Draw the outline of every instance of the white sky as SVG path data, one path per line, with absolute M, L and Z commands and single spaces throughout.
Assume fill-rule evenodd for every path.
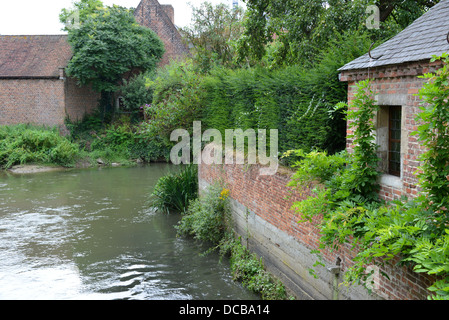
M 59 21 L 59 14 L 63 8 L 72 8 L 74 0 L 0 0 L 0 34 L 5 35 L 22 35 L 45 34 L 63 34 L 62 26 Z M 185 1 L 175 0 L 159 0 L 159 4 L 171 4 L 175 10 L 175 24 L 180 27 L 189 25 L 191 21 L 191 12 L 188 2 L 197 7 L 206 0 L 189 0 Z M 141 0 L 102 0 L 103 4 L 109 6 L 113 4 L 119 5 L 125 7 L 137 7 Z M 224 3 L 232 6 L 232 0 L 207 0 L 213 4 Z M 244 6 L 243 0 L 239 0 L 239 5 Z

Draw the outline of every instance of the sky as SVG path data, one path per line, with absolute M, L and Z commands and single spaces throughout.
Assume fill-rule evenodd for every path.
M 64 34 L 65 32 L 61 30 L 63 26 L 59 21 L 59 14 L 63 8 L 72 8 L 74 0 L 13 0 L 15 1 L 0 0 L 0 34 L 5 35 L 25 35 L 48 34 Z M 171 4 L 175 10 L 175 24 L 179 27 L 183 27 L 190 24 L 191 20 L 191 10 L 188 4 L 189 3 L 196 7 L 206 0 L 189 0 L 185 1 L 175 0 L 159 0 L 159 4 Z M 137 7 L 141 0 L 101 0 L 105 5 L 109 6 L 113 4 L 119 5 L 125 7 Z M 207 0 L 214 4 L 224 3 L 232 6 L 232 0 Z M 243 1 L 239 0 L 239 4 L 244 5 Z

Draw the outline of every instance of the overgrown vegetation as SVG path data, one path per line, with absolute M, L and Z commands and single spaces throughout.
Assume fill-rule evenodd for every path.
M 449 58 L 446 53 L 442 58 L 445 66 L 434 74 L 427 74 L 423 77 L 428 79 L 420 93 L 422 100 L 422 112 L 417 115 L 419 139 L 428 150 L 421 157 L 420 185 L 424 192 L 417 198 L 387 203 L 380 202 L 376 196 L 377 180 L 375 146 L 370 133 L 373 129 L 370 116 L 375 109 L 373 97 L 368 82 L 360 82 L 354 101 L 354 110 L 347 114 L 353 121 L 355 150 L 352 154 L 340 154 L 328 156 L 322 152 L 300 153 L 302 160 L 297 162 L 298 169 L 290 185 L 301 188 L 302 184 L 315 180 L 321 184 L 315 188 L 315 195 L 302 202 L 295 203 L 293 208 L 305 219 L 309 221 L 314 216 L 319 214 L 323 218 L 319 226 L 322 237 L 320 239 L 320 250 L 327 248 L 335 250 L 345 243 L 352 244 L 356 254 L 354 266 L 350 267 L 345 274 L 346 282 L 368 285 L 367 280 L 370 274 L 366 272 L 366 267 L 373 264 L 381 266 L 390 263 L 394 258 L 399 257 L 399 263 L 409 265 L 417 272 L 437 276 L 437 281 L 427 289 L 435 293 L 428 298 L 435 299 L 449 299 L 449 222 L 447 213 L 449 194 L 448 182 L 449 172 L 448 153 L 449 139 L 447 134 L 449 105 L 447 101 L 449 72 L 448 67 Z
M 159 71 L 154 80 L 149 83 L 154 92 L 153 104 L 146 106 L 147 118 L 145 126 L 148 135 L 160 134 L 169 145 L 170 134 L 174 129 L 183 128 L 191 133 L 193 121 L 202 121 L 202 129 L 214 128 L 220 130 L 223 136 L 226 129 L 237 128 L 244 129 L 279 129 L 279 151 L 284 152 L 291 149 L 300 148 L 309 151 L 315 148 L 327 150 L 331 154 L 344 149 L 346 125 L 341 111 L 333 109 L 337 103 L 346 99 L 346 84 L 338 81 L 338 68 L 368 50 L 370 43 L 365 34 L 347 34 L 333 41 L 329 49 L 322 52 L 320 62 L 313 68 L 305 68 L 301 66 L 293 66 L 272 70 L 260 67 L 249 69 L 234 69 L 217 67 L 206 73 L 201 73 L 194 61 L 189 61 L 173 63 Z
M 0 126 L 0 168 L 7 169 L 18 164 L 34 163 L 53 164 L 70 167 L 74 165 L 79 155 L 80 151 L 78 145 L 71 142 L 68 139 L 61 137 L 57 128 L 51 129 L 36 126 L 26 125 L 14 125 L 12 126 Z
M 159 179 L 152 194 L 154 199 L 151 205 L 164 212 L 175 211 L 183 213 L 187 210 L 190 202 L 198 197 L 198 170 L 196 165 L 188 165 L 177 172 L 168 174 Z
M 109 107 L 114 106 L 113 97 L 122 84 L 122 79 L 129 75 L 145 72 L 154 72 L 165 50 L 162 42 L 153 30 L 139 25 L 136 21 L 131 10 L 117 6 L 102 6 L 101 1 L 81 0 L 72 11 L 79 16 L 83 15 L 84 19 L 75 27 L 68 29 L 68 41 L 72 47 L 73 55 L 66 69 L 67 75 L 76 79 L 82 85 L 91 85 L 94 90 L 102 94 L 104 99 L 103 111 Z M 62 14 L 61 19 L 66 18 Z
M 223 255 L 228 255 L 230 258 L 230 262 L 234 280 L 241 281 L 244 286 L 253 292 L 260 294 L 262 298 L 271 300 L 288 298 L 285 287 L 277 280 L 270 275 L 264 268 L 262 260 L 258 258 L 247 249 L 236 236 L 231 225 L 231 219 L 229 203 L 229 190 L 217 183 L 209 187 L 201 198 L 193 200 L 188 207 L 188 209 L 177 226 L 178 233 L 183 236 L 191 236 L 197 240 L 207 242 L 211 245 L 211 250 L 218 250 Z
M 346 32 L 357 33 L 362 30 L 367 31 L 366 21 L 371 13 L 367 10 L 370 5 L 377 5 L 380 10 L 380 28 L 369 30 L 371 42 L 383 41 L 393 36 L 419 17 L 429 8 L 436 4 L 440 0 L 406 0 L 402 1 L 390 0 L 355 0 L 351 1 L 341 0 L 245 0 L 247 9 L 243 36 L 239 38 L 237 45 L 238 62 L 252 66 L 259 64 L 266 56 L 268 51 L 272 51 L 272 65 L 283 66 L 296 64 L 312 66 L 318 61 L 318 53 L 329 45 L 329 40 L 337 37 Z
M 123 115 L 110 122 L 103 122 L 100 114 L 87 115 L 82 121 L 72 123 L 67 121 L 67 126 L 70 131 L 70 139 L 79 144 L 82 152 L 81 155 L 93 164 L 94 164 L 100 159 L 104 164 L 119 163 L 123 165 L 128 165 L 139 162 L 167 161 L 169 156 L 170 151 L 159 136 L 150 137 L 144 133 L 139 122 L 134 121 L 132 116 L 127 115 Z

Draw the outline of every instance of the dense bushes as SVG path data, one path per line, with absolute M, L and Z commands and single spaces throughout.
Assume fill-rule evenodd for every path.
M 293 149 L 302 149 L 308 152 L 315 148 L 326 150 L 332 154 L 344 149 L 346 124 L 343 113 L 334 109 L 336 104 L 347 99 L 346 84 L 338 81 L 338 68 L 367 51 L 371 42 L 362 34 L 348 34 L 332 41 L 329 49 L 321 53 L 320 62 L 313 69 L 296 65 L 273 70 L 258 67 L 246 69 L 227 69 L 218 67 L 205 74 L 198 72 L 197 68 L 192 62 L 174 63 L 160 71 L 152 84 L 154 91 L 154 102 L 147 108 L 148 120 L 146 125 L 147 131 L 162 135 L 166 140 L 174 129 L 183 128 L 191 132 L 193 120 L 202 121 L 202 129 L 214 128 L 219 130 L 224 135 L 224 129 L 278 129 L 279 137 L 279 151 L 284 152 Z
M 79 155 L 79 149 L 78 145 L 71 143 L 67 138 L 61 137 L 58 130 L 28 125 L 18 125 L 14 126 L 0 126 L 0 167 L 7 168 L 17 164 L 34 163 L 55 164 L 65 166 L 69 166 L 73 165 Z
M 79 144 L 83 152 L 84 156 L 94 162 L 99 158 L 106 164 L 117 162 L 124 164 L 130 164 L 135 160 L 146 162 L 165 160 L 168 159 L 170 151 L 166 145 L 159 136 L 155 136 L 151 137 L 144 133 L 140 123 L 133 122 L 133 117 L 124 115 L 109 123 L 101 121 L 101 115 L 93 114 L 85 117 L 82 121 L 74 123 L 66 123 L 71 133 L 71 139 Z
M 168 174 L 159 179 L 152 194 L 153 198 L 153 206 L 162 211 L 167 212 L 174 210 L 180 212 L 185 212 L 187 209 L 190 202 L 198 197 L 198 171 L 196 166 L 192 165 L 188 165 L 177 172 Z

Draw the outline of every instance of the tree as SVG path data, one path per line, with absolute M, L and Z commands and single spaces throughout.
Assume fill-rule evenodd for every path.
M 204 2 L 198 8 L 192 6 L 193 15 L 192 16 L 192 23 L 187 27 L 181 29 L 181 33 L 191 47 L 195 62 L 203 71 L 207 71 L 215 64 L 227 66 L 232 66 L 235 52 L 233 43 L 241 36 L 243 29 L 242 23 L 244 11 L 240 8 L 231 9 L 222 3 L 215 6 L 208 2 Z
M 81 23 L 83 23 L 88 17 L 104 7 L 104 6 L 101 0 L 81 0 L 78 2 L 74 3 L 74 8 L 69 9 L 63 8 L 59 16 L 60 22 L 64 24 L 63 30 L 68 31 L 73 28 L 79 27 Z
M 164 52 L 163 43 L 151 29 L 138 25 L 130 10 L 119 6 L 105 7 L 90 7 L 90 1 L 81 1 L 87 6 L 83 8 L 89 12 L 82 20 L 78 27 L 68 29 L 68 39 L 73 51 L 73 56 L 66 69 L 67 75 L 76 78 L 81 85 L 91 85 L 94 90 L 101 93 L 107 104 L 111 104 L 112 93 L 116 92 L 123 83 L 124 76 L 147 72 L 154 71 Z
M 328 41 L 337 35 L 349 31 L 363 30 L 369 33 L 373 41 L 382 41 L 389 38 L 407 26 L 440 0 L 420 0 L 416 1 L 408 0 L 306 0 L 302 1 L 292 0 L 244 0 L 247 4 L 247 19 L 245 19 L 245 31 L 238 44 L 239 59 L 254 64 L 261 60 L 265 54 L 267 46 L 275 39 L 278 43 L 275 58 L 278 65 L 295 63 L 312 64 L 316 61 L 317 53 L 327 46 Z M 369 16 L 367 9 L 369 5 L 377 5 L 380 11 L 380 18 L 381 26 L 379 30 L 367 30 L 366 21 Z

